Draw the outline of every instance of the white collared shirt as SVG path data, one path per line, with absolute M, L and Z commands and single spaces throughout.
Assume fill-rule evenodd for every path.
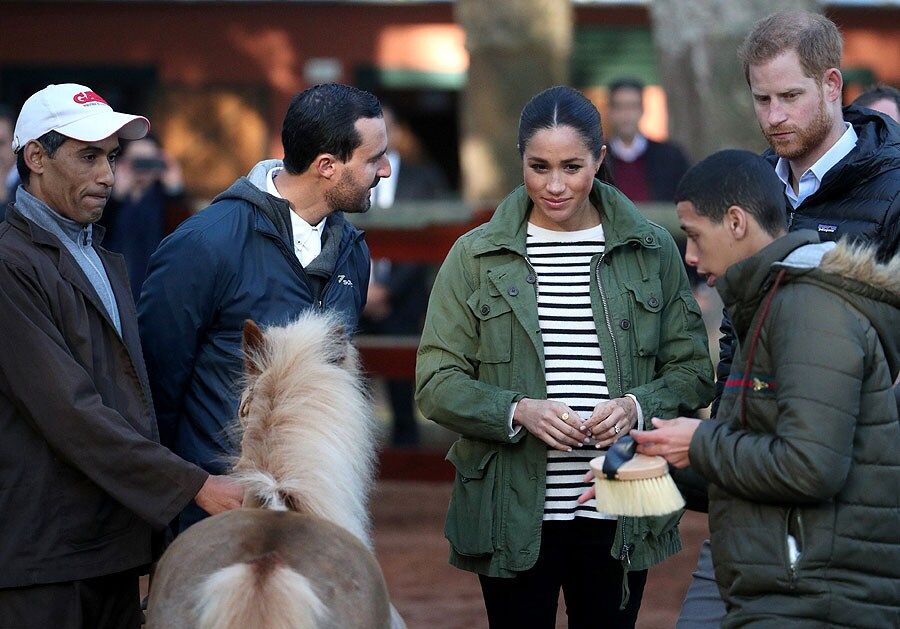
M 635 136 L 630 146 L 626 146 L 620 137 L 615 136 L 610 139 L 610 149 L 615 157 L 620 160 L 627 163 L 632 163 L 642 156 L 646 151 L 648 147 L 648 139 L 638 132 Z
M 797 193 L 795 193 L 791 184 L 791 172 L 789 159 L 779 158 L 775 168 L 776 173 L 785 186 L 785 192 L 793 208 L 797 207 L 808 197 L 818 190 L 826 173 L 848 154 L 852 151 L 856 145 L 858 137 L 851 124 L 845 122 L 846 130 L 834 145 L 813 164 L 799 179 Z
M 322 237 L 327 217 L 315 226 L 310 225 L 292 209 L 290 213 L 294 251 L 300 263 L 304 268 L 318 256 L 321 251 Z M 275 175 L 284 170 L 283 168 L 274 168 L 268 172 L 266 185 L 268 193 L 279 198 L 284 198 L 277 189 L 274 182 Z

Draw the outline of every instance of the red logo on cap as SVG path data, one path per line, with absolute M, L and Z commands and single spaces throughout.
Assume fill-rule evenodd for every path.
M 73 98 L 74 102 L 81 104 L 86 104 L 92 102 L 97 102 L 107 104 L 106 102 L 100 95 L 93 91 L 86 91 L 75 94 Z

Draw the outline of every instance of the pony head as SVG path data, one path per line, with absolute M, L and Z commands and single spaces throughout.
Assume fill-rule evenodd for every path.
M 247 489 L 246 506 L 293 510 L 320 516 L 348 529 L 369 544 L 367 500 L 373 482 L 376 422 L 361 373 L 358 354 L 339 319 L 334 315 L 308 312 L 289 325 L 262 330 L 251 320 L 244 325 L 245 386 L 241 397 L 238 430 L 242 447 L 231 474 Z

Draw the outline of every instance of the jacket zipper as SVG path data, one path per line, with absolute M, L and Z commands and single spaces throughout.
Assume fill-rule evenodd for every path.
M 632 545 L 628 544 L 626 540 L 625 523 L 626 518 L 622 515 L 622 548 L 618 559 L 630 567 L 631 563 L 631 555 Z
M 800 560 L 804 551 L 805 543 L 803 533 L 801 513 L 796 509 L 791 509 L 788 513 L 787 518 L 786 535 L 785 542 L 788 561 L 788 570 L 791 590 L 795 588 L 798 577 L 798 570 Z M 789 539 L 791 537 L 790 526 L 792 521 L 796 521 L 796 529 L 797 537 L 794 537 L 794 549 L 797 557 L 791 558 L 791 547 Z
M 611 339 L 613 346 L 616 368 L 617 380 L 619 387 L 619 394 L 621 395 L 624 387 L 622 382 L 621 367 L 617 343 L 609 316 L 608 306 L 601 277 L 601 267 L 608 252 L 604 251 L 599 258 L 595 271 L 607 330 Z M 619 560 L 625 562 L 629 567 L 631 563 L 630 549 L 626 539 L 626 535 L 625 531 L 627 518 L 623 515 L 621 519 L 622 539 L 623 543 L 619 558 Z
M 291 265 L 302 279 L 304 279 L 311 289 L 314 285 L 305 269 L 299 262 L 296 256 L 281 239 L 272 234 L 264 233 L 263 234 L 276 242 L 279 247 L 288 259 Z M 328 288 L 334 282 L 334 273 L 314 296 L 313 303 L 314 307 L 317 312 L 324 312 L 324 296 Z M 361 231 L 352 241 L 349 245 L 341 251 L 335 264 L 335 268 L 339 267 L 349 255 L 352 248 L 364 235 Z
M 275 241 L 284 254 L 288 259 L 289 264 L 294 268 L 295 272 L 309 284 L 311 285 L 309 277 L 297 258 L 295 253 L 289 249 L 285 243 L 278 237 L 273 234 L 265 233 L 263 235 Z
M 622 395 L 623 386 L 621 374 L 621 367 L 617 342 L 613 330 L 611 321 L 609 317 L 608 306 L 601 278 L 600 270 L 607 253 L 605 251 L 600 257 L 596 269 L 596 276 L 601 299 L 602 306 L 604 313 L 604 320 L 613 345 L 615 363 L 616 365 L 617 380 L 619 387 L 619 394 Z
M 349 256 L 355 244 L 364 237 L 364 232 L 359 232 L 348 245 L 341 250 L 336 260 L 332 274 L 324 284 L 323 284 L 315 297 L 315 307 L 318 312 L 324 312 L 324 297 L 330 287 L 335 283 L 337 274 L 336 271 L 346 260 Z

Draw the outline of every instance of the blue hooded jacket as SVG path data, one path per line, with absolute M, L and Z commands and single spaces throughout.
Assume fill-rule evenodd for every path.
M 370 269 L 370 256 L 361 231 L 350 224 L 339 211 L 327 218 L 321 254 L 303 269 L 293 251 L 288 202 L 265 192 L 267 172 L 282 162 L 267 159 L 213 200 L 210 206 L 181 224 L 152 255 L 139 306 L 140 333 L 159 425 L 161 442 L 189 461 L 212 473 L 226 472 L 229 458 L 239 449 L 228 429 L 236 418 L 243 364 L 241 346 L 243 323 L 249 318 L 262 326 L 285 325 L 310 308 L 338 312 L 349 330 L 355 329 L 366 298 Z

